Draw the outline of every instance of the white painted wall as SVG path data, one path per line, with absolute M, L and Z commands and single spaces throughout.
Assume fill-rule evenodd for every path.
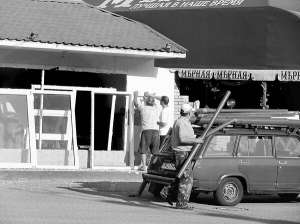
M 63 51 L 59 52 L 35 50 L 14 48 L 10 48 L 0 47 L 0 67 L 7 67 L 29 68 L 36 69 L 48 69 L 56 67 L 59 67 L 60 70 L 64 70 L 82 72 L 104 73 L 113 74 L 125 74 L 138 75 L 143 74 L 143 76 L 152 76 L 157 71 L 154 67 L 154 59 L 148 58 L 117 56 L 105 55 L 101 54 L 80 52 L 80 53 L 69 52 Z
M 160 96 L 164 95 L 168 96 L 170 100 L 169 105 L 171 109 L 171 115 L 173 120 L 174 112 L 174 92 L 175 78 L 175 74 L 168 69 L 162 68 L 156 68 L 156 72 L 152 76 L 148 76 L 141 74 L 137 75 L 133 75 L 129 74 L 127 77 L 127 91 L 132 92 L 137 90 L 141 96 L 146 91 L 153 92 Z M 139 142 L 140 141 L 141 127 L 135 126 L 134 128 L 135 152 L 138 150 Z

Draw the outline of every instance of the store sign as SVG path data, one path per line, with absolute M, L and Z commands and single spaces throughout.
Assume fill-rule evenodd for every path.
M 220 8 L 243 7 L 268 6 L 268 0 L 97 0 L 85 0 L 85 2 L 98 6 L 100 8 L 105 9 L 111 11 L 124 11 L 139 10 L 168 9 L 191 8 Z
M 300 81 L 300 70 L 281 70 L 283 71 L 278 71 L 277 74 L 279 80 L 282 81 Z
M 173 69 L 179 72 L 178 73 L 179 77 L 185 79 L 204 79 L 208 80 L 213 78 L 217 80 L 234 80 L 239 81 L 252 79 L 258 81 L 273 81 L 277 78 L 281 81 L 300 81 L 300 70 L 250 70 L 228 69 Z
M 211 79 L 213 78 L 219 80 L 247 80 L 252 79 L 252 75 L 251 71 L 244 70 L 240 70 L 220 69 L 182 69 L 178 71 L 178 74 L 180 78 L 189 79 Z

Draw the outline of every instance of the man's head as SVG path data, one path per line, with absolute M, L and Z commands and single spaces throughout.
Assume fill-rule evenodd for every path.
M 163 107 L 168 106 L 169 100 L 170 99 L 166 96 L 162 96 L 160 100 L 160 105 Z
M 145 100 L 145 104 L 149 106 L 153 106 L 155 103 L 155 99 L 152 95 L 148 95 Z
M 191 113 L 193 108 L 192 107 L 190 104 L 182 104 L 180 112 L 181 116 L 190 116 Z

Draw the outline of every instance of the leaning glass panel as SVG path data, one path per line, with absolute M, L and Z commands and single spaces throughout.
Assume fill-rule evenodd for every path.
M 30 163 L 29 133 L 28 116 L 28 104 L 26 95 L 4 94 L 0 94 L 0 162 L 11 163 Z
M 37 166 L 73 166 L 75 165 L 73 141 L 73 128 L 71 118 L 71 96 L 66 94 L 35 94 L 34 100 L 35 114 L 36 145 L 37 151 Z M 41 105 L 41 98 L 43 98 L 43 105 Z

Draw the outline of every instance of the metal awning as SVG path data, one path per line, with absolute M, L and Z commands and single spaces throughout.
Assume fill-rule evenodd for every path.
M 112 11 L 127 17 L 144 23 L 154 28 L 188 49 L 187 55 L 186 59 L 160 59 L 155 61 L 155 66 L 169 68 L 184 68 L 189 69 L 208 68 L 219 69 L 223 70 L 228 68 L 232 69 L 273 70 L 300 70 L 300 13 L 300 0 L 117 0 L 83 0 L 106 10 Z M 274 79 L 273 73 L 268 71 L 269 77 L 264 79 Z M 264 72 L 261 71 L 255 74 L 261 74 Z M 255 75 L 255 79 L 259 76 Z
M 121 0 L 117 1 L 113 0 L 81 0 L 83 1 L 109 11 L 130 11 L 153 10 L 167 10 L 190 9 L 198 9 L 221 8 L 249 7 L 262 7 L 269 6 L 276 7 L 288 10 L 296 10 L 300 11 L 300 7 L 297 0 Z

